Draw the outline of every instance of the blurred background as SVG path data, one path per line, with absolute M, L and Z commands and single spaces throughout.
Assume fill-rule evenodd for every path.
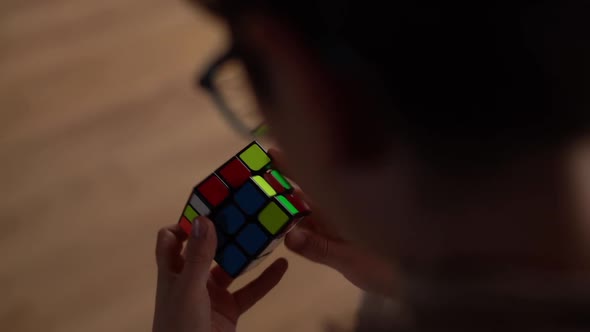
M 58 0 L 1 0 L 0 8 L 0 330 L 13 332 L 44 331 L 150 331 L 155 287 L 154 249 L 157 230 L 162 226 L 176 222 L 191 187 L 247 143 L 229 129 L 206 94 L 192 88 L 194 73 L 225 48 L 227 38 L 223 26 L 206 13 L 179 1 L 145 0 L 104 0 L 100 1 Z M 291 264 L 283 282 L 241 320 L 240 331 L 319 331 L 336 320 L 341 327 L 352 325 L 359 292 L 337 273 L 294 256 L 281 247 L 272 256 L 286 256 Z M 242 284 L 257 273 L 250 273 L 236 284 Z M 271 260 L 255 271 L 260 272 Z

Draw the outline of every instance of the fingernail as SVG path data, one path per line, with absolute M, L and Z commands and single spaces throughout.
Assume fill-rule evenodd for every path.
M 289 241 L 292 248 L 297 249 L 302 248 L 305 244 L 307 237 L 307 236 L 304 231 L 298 228 L 294 228 L 289 234 Z
M 200 231 L 200 222 L 199 218 L 196 218 L 193 222 L 192 226 L 191 235 L 192 237 L 197 238 L 199 237 Z

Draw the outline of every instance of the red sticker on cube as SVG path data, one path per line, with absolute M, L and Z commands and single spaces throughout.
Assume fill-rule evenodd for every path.
M 227 198 L 229 194 L 229 190 L 227 186 L 223 182 L 220 178 L 215 175 L 212 175 L 200 184 L 197 188 L 198 191 L 205 200 L 213 207 L 217 206 L 221 203 Z
M 192 225 L 189 220 L 185 217 L 183 216 L 180 221 L 179 224 L 182 229 L 188 234 L 190 234 L 191 233 Z
M 268 172 L 264 174 L 264 178 L 278 194 L 281 194 L 285 192 L 286 190 L 286 188 L 269 172 Z
M 218 173 L 230 186 L 234 188 L 238 188 L 245 183 L 252 174 L 248 168 L 237 158 L 233 158 L 232 160 L 219 169 Z
M 306 203 L 298 196 L 294 194 L 288 194 L 290 195 L 285 195 L 285 196 L 290 203 L 298 210 L 302 213 L 308 213 L 311 211 L 307 203 Z

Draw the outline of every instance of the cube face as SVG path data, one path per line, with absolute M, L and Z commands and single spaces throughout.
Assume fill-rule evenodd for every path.
M 258 143 L 252 142 L 194 188 L 180 218 L 179 225 L 188 234 L 195 219 L 199 216 L 209 216 L 215 225 L 218 242 L 215 260 L 231 277 L 235 277 L 257 265 L 280 244 L 285 233 L 311 211 L 302 208 L 301 198 L 294 194 L 292 185 L 273 167 L 271 158 Z

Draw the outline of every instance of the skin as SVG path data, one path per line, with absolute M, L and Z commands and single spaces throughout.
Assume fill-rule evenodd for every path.
M 584 253 L 577 248 L 580 242 L 574 231 L 580 221 L 575 219 L 569 202 L 572 194 L 568 170 L 569 146 L 559 146 L 523 153 L 517 158 L 495 167 L 473 167 L 467 164 L 454 165 L 457 170 L 449 170 L 420 158 L 410 142 L 399 142 L 390 137 L 374 163 L 362 162 L 362 151 L 350 150 L 345 145 L 349 137 L 362 137 L 379 128 L 384 119 L 371 112 L 369 93 L 359 83 L 343 81 L 329 72 L 302 43 L 295 32 L 269 17 L 254 17 L 244 22 L 244 42 L 266 67 L 273 94 L 259 100 L 284 156 L 284 161 L 292 177 L 301 185 L 325 218 L 321 221 L 337 231 L 338 235 L 371 252 L 384 256 L 391 264 L 411 258 L 418 268 L 427 268 L 434 262 L 464 256 L 467 260 L 487 258 L 491 261 L 501 260 L 507 265 L 530 262 L 531 268 L 568 269 L 563 262 L 564 256 L 583 261 Z M 342 124 L 355 121 L 357 116 L 375 118 L 369 127 L 349 127 Z M 333 114 L 353 119 L 335 122 Z M 350 91 L 357 91 L 351 99 Z M 522 226 L 515 230 L 514 223 Z M 299 128 L 305 128 L 304 136 Z
M 270 151 L 288 173 L 303 189 L 315 212 L 313 218 L 287 236 L 286 246 L 302 256 L 337 270 L 355 285 L 365 290 L 392 297 L 399 295 L 403 285 L 420 280 L 422 287 L 442 293 L 453 290 L 445 280 L 449 275 L 458 280 L 468 281 L 480 289 L 499 280 L 518 280 L 520 284 L 535 285 L 535 281 L 546 277 L 566 283 L 573 276 L 588 276 L 587 232 L 579 232 L 588 221 L 579 215 L 571 202 L 580 200 L 573 191 L 570 175 L 570 147 L 566 145 L 554 146 L 523 153 L 518 157 L 493 167 L 476 167 L 460 163 L 451 169 L 424 161 L 410 142 L 400 141 L 381 129 L 385 119 L 371 108 L 374 97 L 362 82 L 344 79 L 327 70 L 293 30 L 271 17 L 246 14 L 233 30 L 238 32 L 234 36 L 263 67 L 271 90 L 260 97 L 259 102 L 282 152 Z M 190 238 L 183 260 L 181 250 L 184 239 L 177 227 L 171 226 L 160 231 L 157 252 L 159 271 L 154 331 L 235 331 L 238 317 L 277 284 L 286 269 L 286 263 L 280 260 L 246 288 L 233 294 L 227 292 L 227 277 L 219 270 L 209 270 L 213 257 L 214 231 Z M 362 162 L 368 156 L 346 142 L 376 135 L 386 137 L 371 162 Z M 432 297 L 434 307 L 445 307 L 444 298 Z M 536 296 L 543 296 L 544 287 L 532 288 Z M 198 221 L 208 229 L 214 227 L 203 217 Z M 486 299 L 465 299 L 478 304 Z M 349 126 L 361 120 L 364 126 Z M 462 319 L 470 318 L 457 312 Z
M 295 192 L 307 202 L 312 204 L 313 215 L 307 218 L 286 236 L 285 244 L 289 249 L 310 260 L 332 268 L 338 271 L 354 285 L 366 291 L 390 297 L 394 297 L 396 293 L 395 271 L 387 260 L 378 254 L 369 251 L 339 236 L 337 231 L 324 220 L 321 209 L 313 205 L 312 200 L 295 183 Z M 290 168 L 284 162 L 285 156 L 277 149 L 270 149 L 269 151 L 277 166 L 282 169 Z
M 217 240 L 213 225 L 210 220 L 201 216 L 193 223 L 193 231 L 188 239 L 186 235 L 178 225 L 172 225 L 159 230 L 156 251 L 158 267 L 158 277 L 155 312 L 153 326 L 153 332 L 173 331 L 178 332 L 218 332 L 235 331 L 238 318 L 271 290 L 280 280 L 287 269 L 287 261 L 283 259 L 277 260 L 256 279 L 239 290 L 231 294 L 227 289 L 233 280 L 224 271 L 217 267 L 210 270 L 213 261 Z M 186 247 L 183 252 L 183 244 L 186 240 Z

